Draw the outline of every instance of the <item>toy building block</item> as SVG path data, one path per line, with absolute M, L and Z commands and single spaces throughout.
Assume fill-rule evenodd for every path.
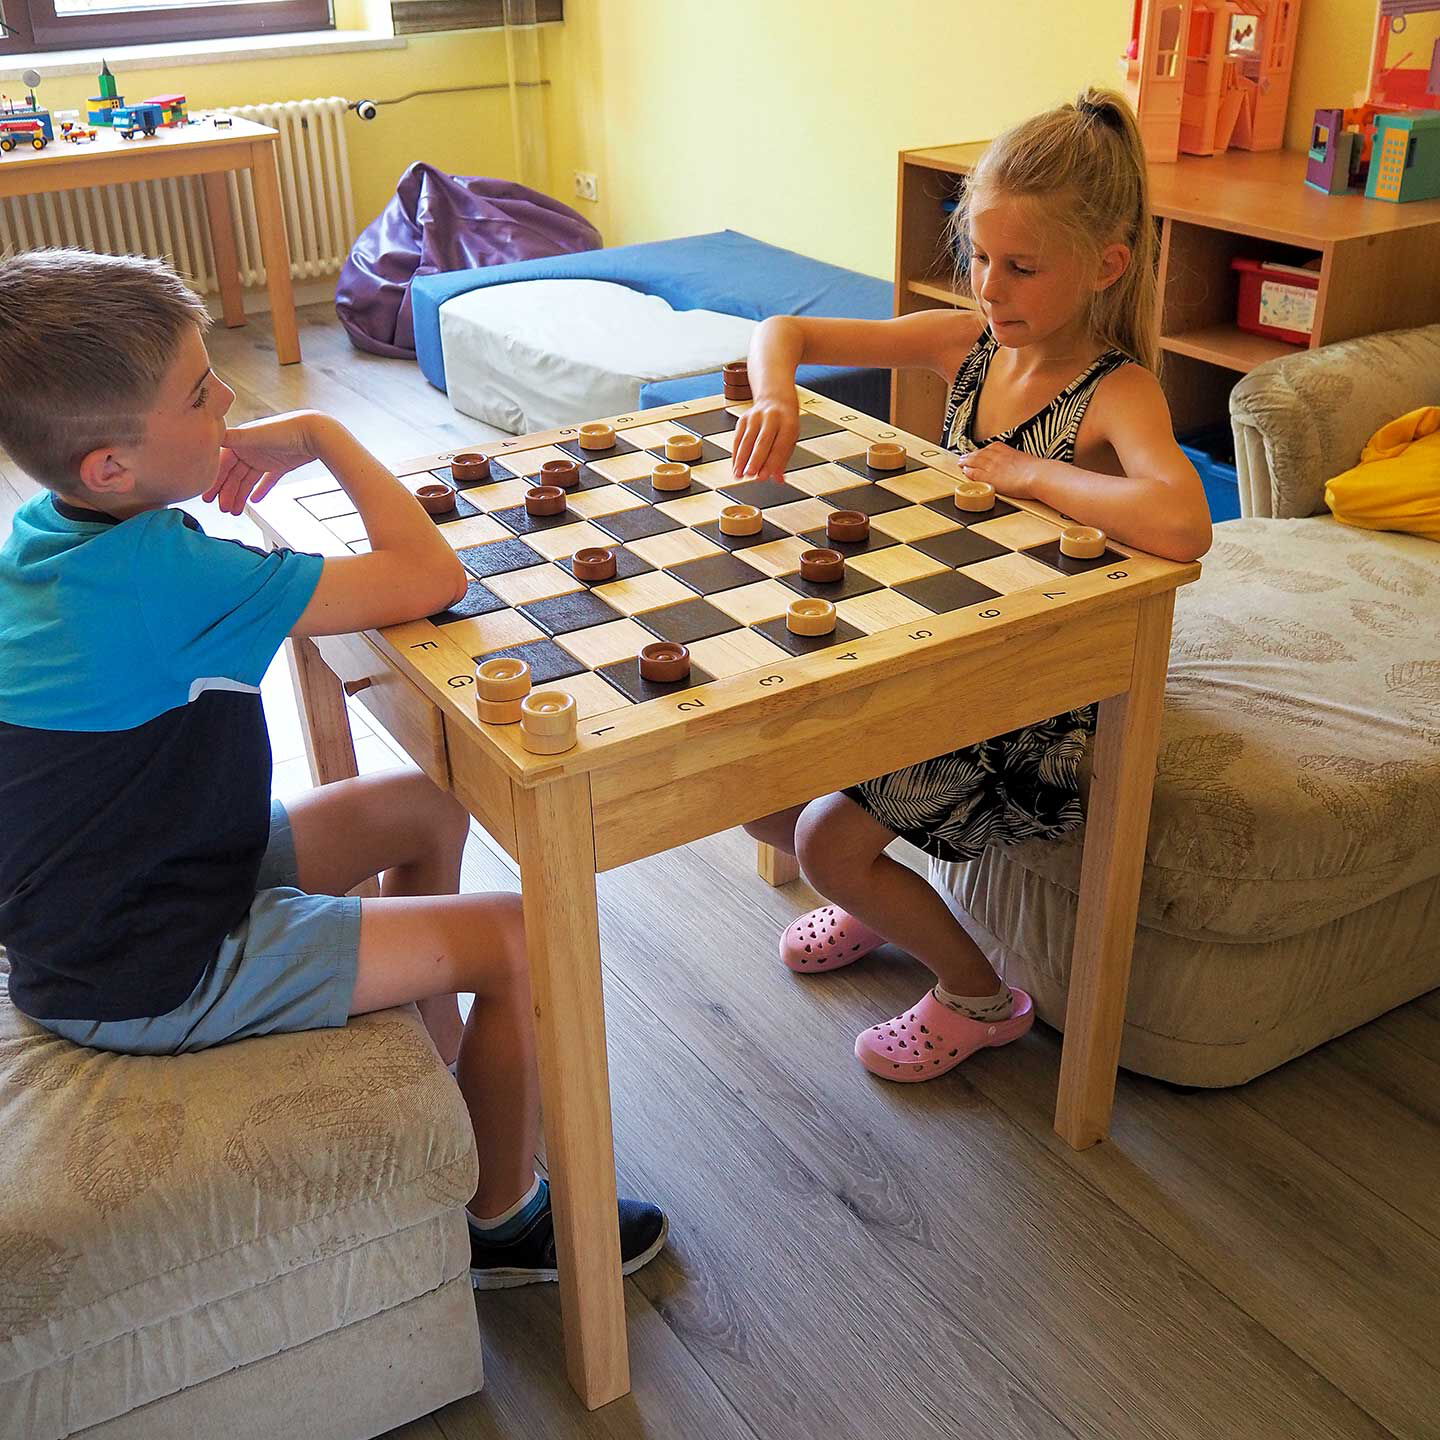
M 800 575 L 802 579 L 822 583 L 835 583 L 843 580 L 845 571 L 845 558 L 840 552 L 826 548 L 816 548 L 803 551 L 800 557 Z
M 688 647 L 678 642 L 666 641 L 657 641 L 642 647 L 638 656 L 639 673 L 643 679 L 658 683 L 675 683 L 688 678 L 691 668 L 691 659 Z
M 836 610 L 833 602 L 820 598 L 802 597 L 790 602 L 786 616 L 786 627 L 791 633 L 804 636 L 818 636 L 832 633 L 836 626 Z
M 1091 559 L 1100 557 L 1104 553 L 1106 541 L 1105 533 L 1094 526 L 1067 526 L 1061 532 L 1059 547 L 1061 554 L 1071 558 L 1082 559 Z
M 1304 182 L 1313 188 L 1332 195 L 1345 194 L 1356 188 L 1354 173 L 1358 166 L 1360 137 L 1354 132 L 1346 129 L 1343 109 L 1316 109 Z
M 667 437 L 665 443 L 666 460 L 690 463 L 700 460 L 703 453 L 703 442 L 700 436 L 688 433 L 677 433 Z
M 579 427 L 579 442 L 582 449 L 589 450 L 608 450 L 615 446 L 615 431 L 611 426 L 602 422 L 586 422 Z
M 187 101 L 186 94 L 172 93 L 153 97 L 143 103 L 160 107 L 162 114 L 162 124 L 170 127 L 181 126 L 188 124 Z
M 452 476 L 456 481 L 471 482 L 488 480 L 490 475 L 490 464 L 489 457 L 479 452 L 461 452 L 452 456 L 451 461 Z
M 520 703 L 531 691 L 532 684 L 530 667 L 526 661 L 511 657 L 498 657 L 479 664 L 476 670 L 478 716 L 483 723 L 500 725 L 517 723 L 521 720 Z
M 975 513 L 987 511 L 993 507 L 995 500 L 994 487 L 987 482 L 970 480 L 961 480 L 956 482 L 954 496 L 955 505 L 959 510 Z
M 719 518 L 719 528 L 721 533 L 732 536 L 745 536 L 760 533 L 763 523 L 763 517 L 758 507 L 745 504 L 732 504 L 723 509 Z
M 548 755 L 563 753 L 577 744 L 577 712 L 574 697 L 560 689 L 533 692 L 520 701 L 520 726 L 522 747 L 533 753 Z
M 656 464 L 651 471 L 650 482 L 656 491 L 670 492 L 687 490 L 691 484 L 691 473 L 689 465 L 677 462 L 665 461 Z

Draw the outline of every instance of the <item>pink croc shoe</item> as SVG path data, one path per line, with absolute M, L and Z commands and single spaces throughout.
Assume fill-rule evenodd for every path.
M 908 1012 L 863 1032 L 856 1040 L 855 1054 L 865 1068 L 877 1076 L 897 1082 L 920 1082 L 946 1073 L 981 1048 L 1004 1045 L 1026 1034 L 1034 1022 L 1032 997 L 1015 988 L 1013 1016 L 1003 1021 L 977 1021 L 940 1002 L 931 990 Z
M 818 908 L 799 918 L 786 929 L 781 938 L 780 955 L 783 963 L 794 971 L 816 973 L 837 969 L 852 963 L 884 943 L 884 938 L 843 910 L 827 905 Z

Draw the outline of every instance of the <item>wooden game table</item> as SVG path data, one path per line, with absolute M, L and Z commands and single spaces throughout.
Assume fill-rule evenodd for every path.
M 514 727 L 484 726 L 477 720 L 474 657 L 428 620 L 359 635 L 292 641 L 292 660 L 317 784 L 357 773 L 344 696 L 355 692 L 430 777 L 453 793 L 521 867 L 569 1376 L 587 1407 L 601 1406 L 629 1390 L 628 1353 L 615 1217 L 616 1188 L 594 875 L 938 753 L 1099 700 L 1099 715 L 1055 1129 L 1074 1148 L 1090 1147 L 1106 1134 L 1113 1100 L 1176 589 L 1198 577 L 1199 567 L 1131 552 L 1123 564 L 855 640 L 581 722 L 577 748 L 553 757 L 527 753 Z M 273 544 L 344 555 L 346 544 L 300 503 L 315 483 L 283 485 L 251 512 Z M 945 476 L 963 478 L 953 455 L 803 390 L 802 407 L 870 439 L 899 438 Z M 724 403 L 713 398 L 617 418 L 616 428 L 673 419 Z M 573 428 L 484 446 L 495 459 L 574 435 Z M 760 872 L 775 884 L 794 874 L 786 860 L 761 847 Z M 401 472 L 422 479 L 452 456 L 425 456 Z
M 68 142 L 58 135 L 42 152 L 22 147 L 0 157 L 0 198 L 47 194 L 89 187 L 194 175 L 201 177 L 225 324 L 233 328 L 246 324 L 226 172 L 248 169 L 252 172 L 256 225 L 266 272 L 278 362 L 285 366 L 301 359 L 290 269 L 290 259 L 275 154 L 278 131 L 238 116 L 227 126 L 217 126 L 209 120 L 196 120 L 183 127 L 163 128 L 153 137 L 128 140 L 101 126 L 94 141 Z

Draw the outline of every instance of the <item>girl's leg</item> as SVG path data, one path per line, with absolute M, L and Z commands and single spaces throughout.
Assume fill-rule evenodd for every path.
M 296 846 L 300 888 L 309 893 L 344 895 L 364 880 L 380 874 L 383 897 L 457 894 L 461 863 L 470 817 L 459 803 L 417 771 L 405 769 L 369 775 L 316 788 L 287 806 Z M 433 1042 L 447 1066 L 457 1059 L 463 1028 L 455 996 L 437 995 L 420 1002 L 418 1008 Z
M 920 875 L 882 853 L 897 836 L 841 792 L 820 798 L 806 806 L 795 828 L 796 853 L 805 877 L 816 890 L 926 965 L 950 994 L 971 997 L 993 996 L 1002 986 L 997 974 L 930 884 Z
M 796 854 L 795 841 L 796 826 L 800 816 L 805 809 L 805 805 L 798 805 L 750 822 L 743 826 L 746 833 L 756 840 L 792 855 Z

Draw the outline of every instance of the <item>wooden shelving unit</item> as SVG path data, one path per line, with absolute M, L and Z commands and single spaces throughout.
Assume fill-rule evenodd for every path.
M 1178 431 L 1228 419 L 1228 393 L 1239 375 L 1298 347 L 1242 330 L 1235 323 L 1238 281 L 1230 262 L 1241 255 L 1297 263 L 1318 257 L 1321 274 L 1311 346 L 1390 329 L 1440 321 L 1440 200 L 1405 204 L 1323 195 L 1302 184 L 1306 157 L 1298 152 L 1234 152 L 1149 166 L 1152 205 L 1158 228 L 1162 378 Z M 956 195 L 989 142 L 900 152 L 895 303 L 896 315 L 944 306 L 973 304 L 947 244 L 945 201 Z M 892 421 L 900 428 L 937 437 L 946 394 L 943 382 L 922 372 L 896 371 L 892 394 Z

